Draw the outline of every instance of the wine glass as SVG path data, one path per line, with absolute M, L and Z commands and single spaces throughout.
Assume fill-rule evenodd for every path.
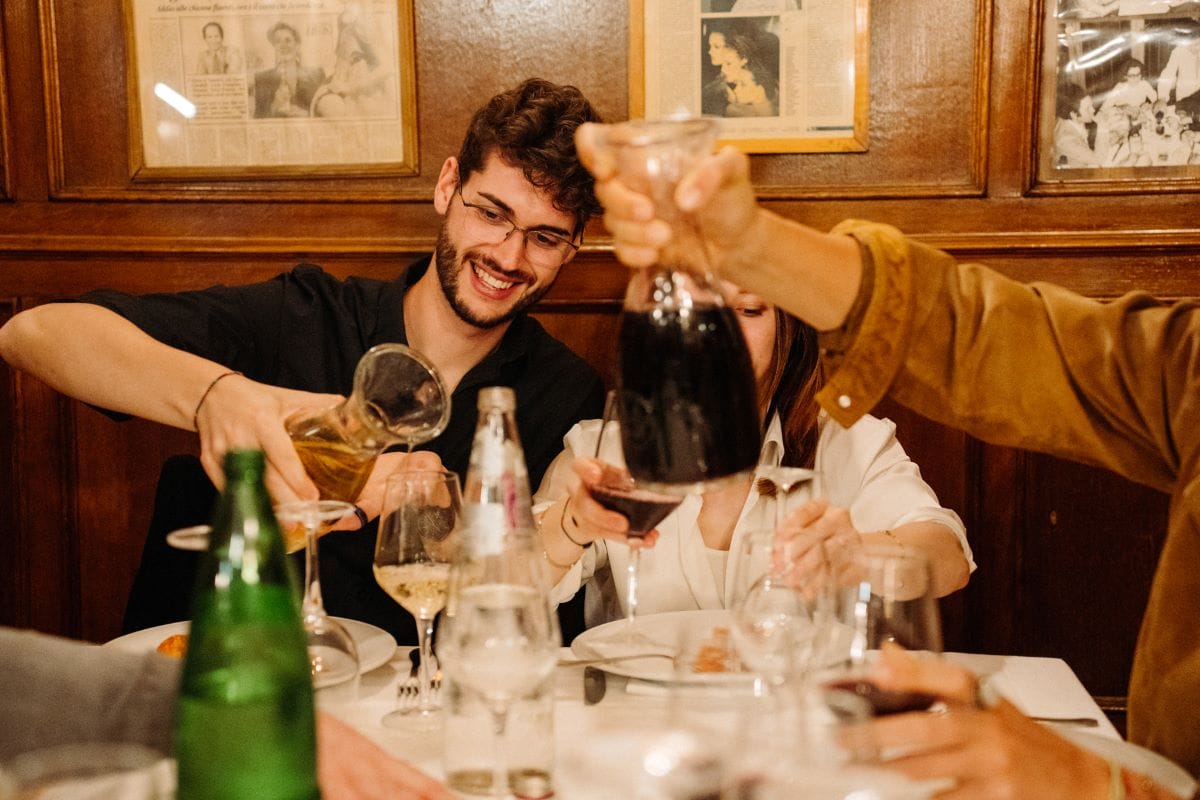
M 556 620 L 543 592 L 534 583 L 481 583 L 463 587 L 456 593 L 453 620 L 439 633 L 439 653 L 442 662 L 457 686 L 481 697 L 491 715 L 493 739 L 490 781 L 480 775 L 472 792 L 504 797 L 509 796 L 512 781 L 505 744 L 509 709 L 514 702 L 535 692 L 549 679 L 555 669 L 559 639 Z M 462 780 L 460 776 L 449 775 L 451 786 Z
M 289 502 L 276 507 L 275 512 L 283 530 L 298 528 L 303 531 L 306 550 L 305 571 L 305 586 L 302 604 L 302 619 L 308 642 L 311 675 L 316 689 L 359 679 L 359 657 L 354 639 L 343 625 L 328 615 L 324 608 L 320 584 L 318 549 L 318 537 L 320 529 L 354 511 L 353 504 L 332 500 Z
M 353 502 L 357 499 L 371 472 L 377 457 L 388 446 L 401 442 L 410 449 L 439 435 L 450 421 L 449 393 L 437 369 L 420 353 L 402 344 L 382 344 L 371 348 L 360 359 L 356 367 L 352 395 L 338 405 L 317 411 L 302 411 L 288 418 L 284 424 L 306 471 L 318 489 L 321 498 Z
M 396 727 L 410 714 L 428 718 L 438 710 L 439 705 L 430 688 L 431 641 L 434 618 L 445 607 L 450 566 L 456 556 L 462 511 L 462 498 L 457 475 L 444 469 L 396 472 L 387 480 L 374 556 L 373 571 L 379 586 L 416 618 L 419 638 L 418 701 L 415 708 L 403 703 L 383 718 L 382 725 Z
M 936 700 L 933 696 L 921 693 L 884 691 L 871 682 L 870 673 L 885 642 L 894 642 L 922 657 L 940 657 L 942 646 L 940 615 L 933 587 L 932 570 L 927 556 L 916 548 L 898 546 L 872 545 L 831 564 L 832 578 L 836 585 L 835 614 L 836 625 L 828 641 L 831 649 L 823 658 L 835 664 L 820 674 L 823 690 L 850 692 L 865 699 L 877 716 L 928 708 Z
M 606 470 L 601 481 L 588 487 L 589 493 L 599 504 L 626 517 L 629 525 L 627 535 L 632 539 L 642 539 L 682 502 L 683 495 L 640 487 L 627 471 Z M 626 641 L 633 643 L 638 601 L 638 585 L 641 551 L 641 547 L 630 547 L 627 568 L 626 618 Z M 600 457 L 605 431 L 610 422 L 617 421 L 616 391 L 609 391 L 606 401 L 604 415 L 598 435 L 594 455 Z

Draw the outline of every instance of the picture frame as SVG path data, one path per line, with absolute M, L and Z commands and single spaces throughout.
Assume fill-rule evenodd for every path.
M 1034 194 L 1093 192 L 1193 191 L 1200 186 L 1200 88 L 1179 80 L 1183 74 L 1200 66 L 1200 3 L 1195 0 L 1046 0 L 1042 31 L 1042 49 L 1034 172 Z
M 132 180 L 150 181 L 277 176 L 414 175 L 418 170 L 414 21 L 414 0 L 290 0 L 287 4 L 254 0 L 224 4 L 155 0 L 124 0 L 129 99 L 130 169 Z
M 869 68 L 869 0 L 689 0 L 666 3 L 643 0 L 630 0 L 630 117 L 663 118 L 679 116 L 704 116 L 721 118 L 721 141 L 751 153 L 857 152 L 868 150 Z

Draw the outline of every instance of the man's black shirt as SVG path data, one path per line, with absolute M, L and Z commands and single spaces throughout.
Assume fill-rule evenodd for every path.
M 219 363 L 262 383 L 299 390 L 350 395 L 358 359 L 374 344 L 406 341 L 402 300 L 406 292 L 431 265 L 428 256 L 412 264 L 398 279 L 388 282 L 360 278 L 336 279 L 312 264 L 302 264 L 270 281 L 244 286 L 215 286 L 201 291 L 137 296 L 109 291 L 93 292 L 78 299 L 116 311 L 158 341 Z M 477 394 L 482 387 L 497 385 L 511 386 L 516 394 L 518 427 L 533 489 L 562 447 L 562 437 L 577 420 L 599 417 L 603 403 L 603 385 L 594 370 L 529 316 L 520 314 L 510 325 L 498 345 L 463 377 L 453 393 L 450 424 L 440 436 L 420 448 L 438 453 L 445 467 L 465 477 L 477 416 Z M 389 630 L 401 644 L 416 642 L 413 619 L 376 585 L 371 568 L 377 524 L 373 522 L 362 530 L 333 532 L 320 540 L 321 581 L 326 608 L 331 614 L 363 620 Z M 181 591 L 173 571 L 156 564 L 150 549 L 166 531 L 151 530 L 124 627 L 134 629 L 181 617 L 163 593 Z M 181 515 L 179 509 L 156 509 L 156 519 L 165 518 L 171 527 L 207 521 L 211 508 L 211 483 L 206 492 L 199 487 L 160 487 L 157 504 L 176 503 L 184 496 L 194 508 Z

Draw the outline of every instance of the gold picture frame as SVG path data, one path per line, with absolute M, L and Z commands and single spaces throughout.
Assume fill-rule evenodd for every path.
M 296 0 L 283 4 L 202 4 L 148 0 L 125 0 L 128 65 L 131 176 L 136 182 L 271 176 L 415 175 L 418 171 L 414 26 L 414 0 Z
M 710 116 L 722 118 L 721 141 L 751 153 L 860 152 L 868 150 L 869 64 L 869 0 L 690 0 L 690 14 L 679 14 L 680 4 L 630 0 L 630 117 Z
M 1200 3 L 1193 0 L 1047 0 L 1042 24 L 1040 84 L 1032 193 L 1037 194 L 1120 194 L 1153 191 L 1194 191 L 1200 184 L 1200 92 L 1179 76 L 1182 62 L 1194 63 L 1200 48 Z

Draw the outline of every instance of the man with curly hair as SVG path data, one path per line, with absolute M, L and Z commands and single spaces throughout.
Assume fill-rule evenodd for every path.
M 262 447 L 269 461 L 267 484 L 276 503 L 318 496 L 285 432 L 283 421 L 297 410 L 332 404 L 335 394 L 349 395 L 357 360 L 374 344 L 407 343 L 434 362 L 453 397 L 449 428 L 413 457 L 421 467 L 440 464 L 464 477 L 477 417 L 478 389 L 495 384 L 514 387 L 518 399 L 517 418 L 532 486 L 537 484 L 574 422 L 601 414 L 604 388 L 596 372 L 527 314 L 577 252 L 586 222 L 598 209 L 591 177 L 576 158 L 573 134 L 578 125 L 600 118 L 578 89 L 534 78 L 496 96 L 474 115 L 458 155 L 445 159 L 433 191 L 433 206 L 442 219 L 435 252 L 406 267 L 395 280 L 337 279 L 308 263 L 263 283 L 170 294 L 134 296 L 110 291 L 92 292 L 74 303 L 48 303 L 15 316 L 0 332 L 0 356 L 69 395 L 119 415 L 134 415 L 199 433 L 201 459 L 168 462 L 124 627 L 130 630 L 187 617 L 189 555 L 168 548 L 164 534 L 175 527 L 208 521 L 215 483 L 224 452 L 231 447 Z M 375 523 L 360 530 L 335 531 L 321 539 L 323 593 L 328 612 L 380 625 L 404 643 L 417 641 L 412 618 L 376 586 L 372 572 Z M 382 455 L 357 502 L 367 519 L 379 513 L 384 479 L 407 459 L 400 453 Z M 352 517 L 339 526 L 357 529 L 361 524 Z

